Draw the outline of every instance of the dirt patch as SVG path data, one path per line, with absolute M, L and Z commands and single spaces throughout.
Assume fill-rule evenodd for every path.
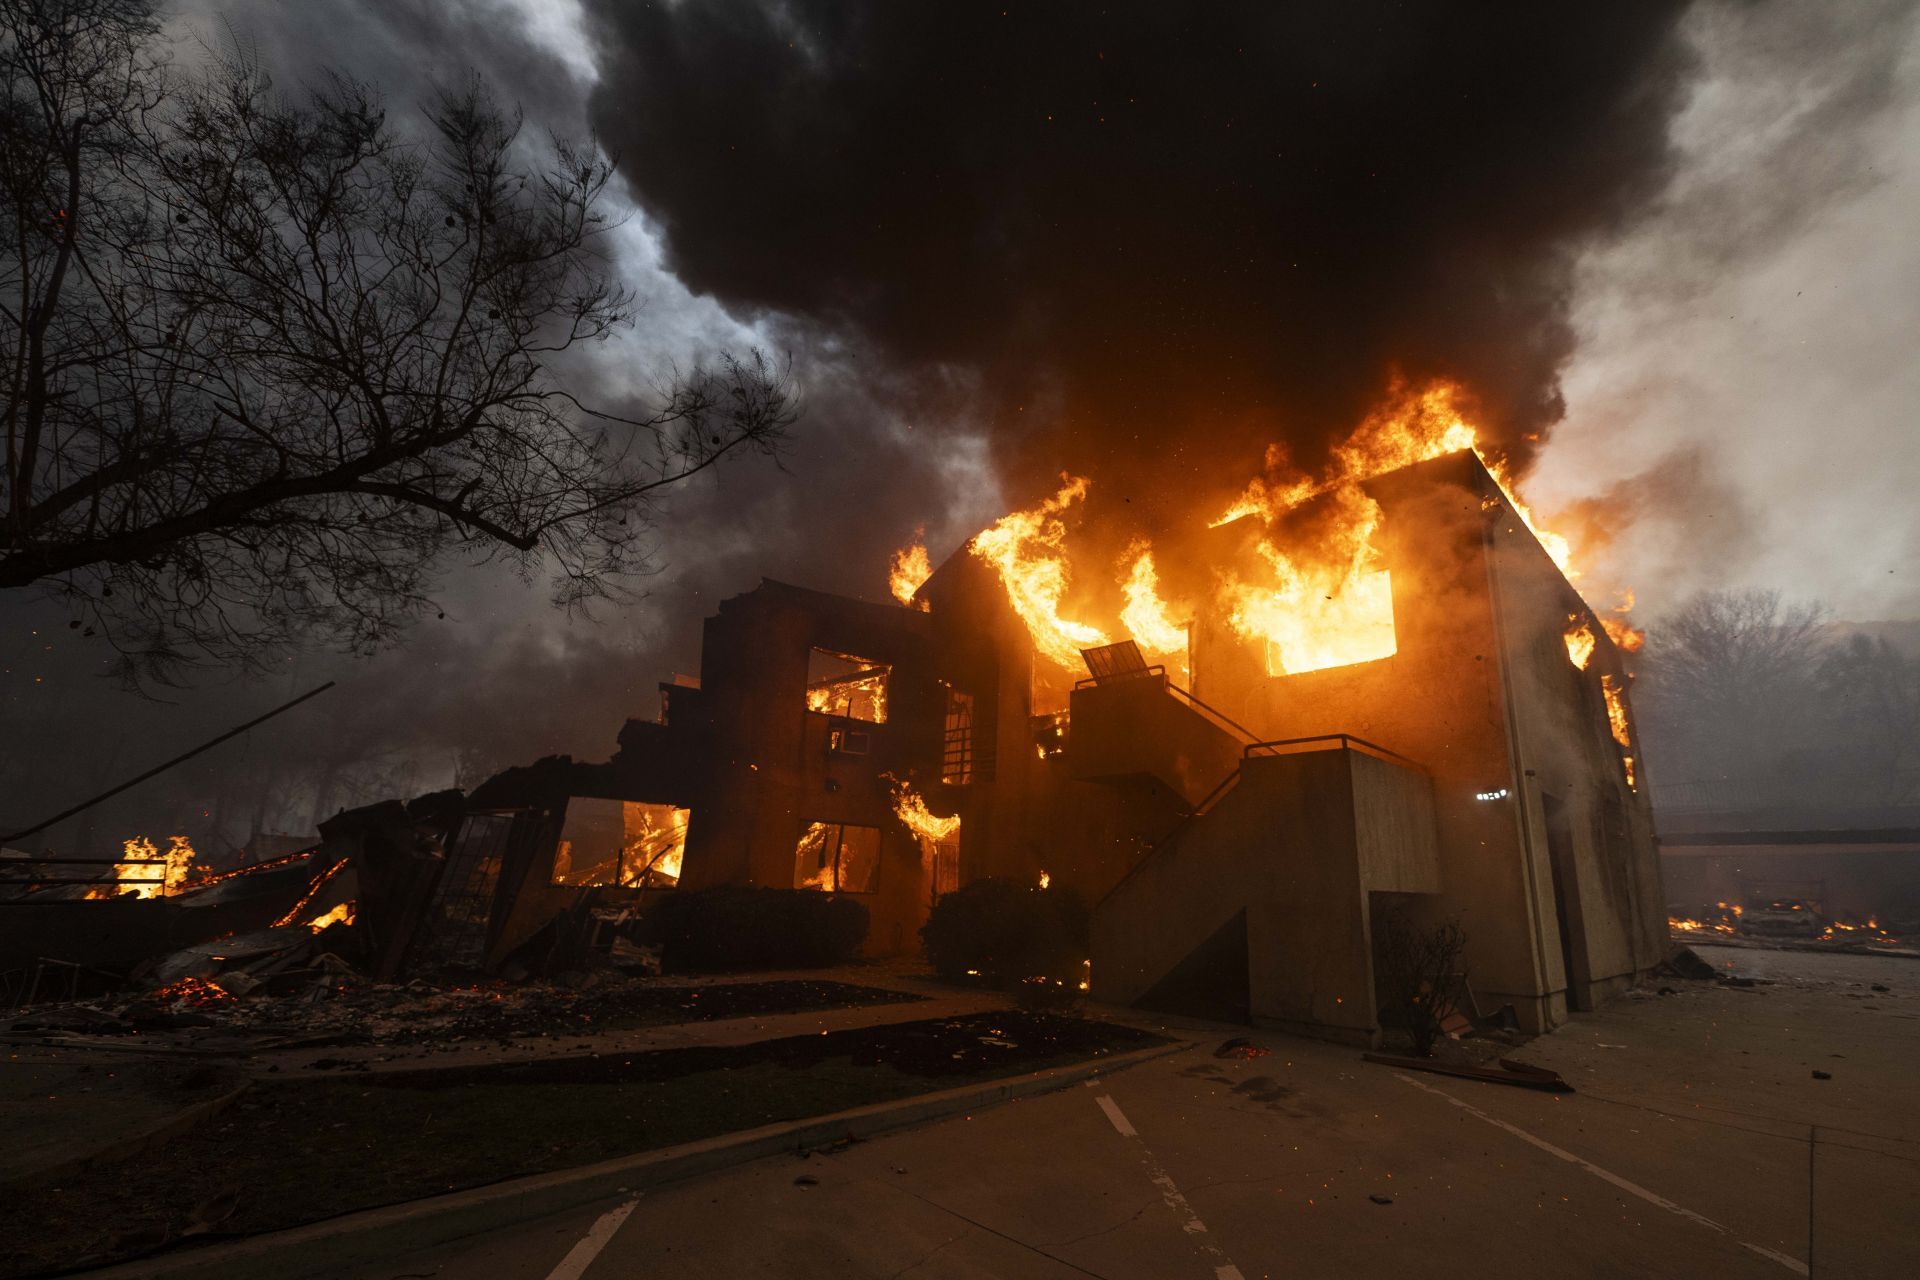
M 0 1234 L 0 1275 L 17 1276 L 134 1256 L 185 1237 L 213 1239 L 278 1229 L 361 1209 L 933 1091 L 963 1082 L 1019 1074 L 1165 1042 L 1148 1032 L 1076 1019 L 998 1012 L 717 1048 L 704 1048 L 258 1085 L 217 1121 L 140 1160 L 97 1168 L 16 1196 Z

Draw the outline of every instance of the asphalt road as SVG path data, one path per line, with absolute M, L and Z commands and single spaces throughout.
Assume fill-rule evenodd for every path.
M 808 1158 L 780 1157 L 353 1271 L 351 1280 L 604 1280 L 620 1277 L 1213 1277 L 1345 1277 L 1367 1274 L 1497 1277 L 1915 1277 L 1920 1266 L 1920 961 L 1701 950 L 1702 954 L 1772 976 L 1773 984 L 1749 990 L 1691 987 L 1677 995 L 1627 998 L 1530 1045 L 1521 1057 L 1562 1071 L 1580 1092 L 1556 1096 L 1361 1063 L 1354 1051 L 1275 1035 L 1254 1037 L 1272 1053 L 1249 1060 L 1213 1057 L 1219 1037 L 1105 1080 Z

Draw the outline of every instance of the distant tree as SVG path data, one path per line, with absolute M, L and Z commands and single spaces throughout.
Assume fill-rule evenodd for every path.
M 1636 694 L 1650 753 L 1666 777 L 1678 781 L 1751 774 L 1778 760 L 1817 717 L 1820 701 L 1818 678 L 1825 611 L 1817 605 L 1787 605 L 1776 590 L 1701 592 L 1650 629 Z
M 160 675 L 197 655 L 249 662 L 294 639 L 375 647 L 419 615 L 449 558 L 505 559 L 523 574 L 551 571 L 556 604 L 604 598 L 649 564 L 652 508 L 660 492 L 735 452 L 774 451 L 798 413 L 788 374 L 757 353 L 726 357 L 662 385 L 655 407 L 629 418 L 582 406 L 554 377 L 554 357 L 631 324 L 635 305 L 600 254 L 612 164 L 595 149 L 553 140 L 538 158 L 520 141 L 521 121 L 474 81 L 436 96 L 422 145 L 400 138 L 373 88 L 336 74 L 300 96 L 285 95 L 240 51 L 189 77 L 163 66 L 149 0 L 0 0 L 0 209 L 10 246 L 0 258 L 0 406 L 7 448 L 0 498 L 0 589 L 34 589 L 66 598 L 77 620 L 108 633 L 134 674 Z
M 1854 634 L 1831 646 L 1823 655 L 1817 673 L 1834 755 L 1845 762 L 1853 777 L 1872 780 L 1880 804 L 1911 802 L 1920 788 L 1920 662 L 1894 648 L 1884 639 Z

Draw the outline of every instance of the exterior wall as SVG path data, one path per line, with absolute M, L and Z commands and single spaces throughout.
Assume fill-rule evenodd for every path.
M 877 955 L 913 949 L 931 890 L 919 846 L 894 817 L 886 773 L 924 790 L 937 775 L 939 726 L 944 714 L 944 694 L 931 670 L 931 627 L 925 614 L 767 583 L 754 592 L 729 599 L 706 624 L 697 723 L 684 726 L 691 740 L 709 744 L 698 792 L 684 801 L 691 809 L 682 886 L 691 889 L 726 883 L 794 888 L 794 850 L 807 824 L 818 821 L 880 828 L 880 860 L 873 893 L 849 894 L 869 908 L 868 952 Z M 886 723 L 850 722 L 807 709 L 808 660 L 815 647 L 891 663 Z M 836 755 L 828 749 L 831 729 L 848 723 L 872 736 L 869 755 Z
M 1386 514 L 1377 540 L 1392 575 L 1396 653 L 1376 661 L 1286 676 L 1267 677 L 1259 655 L 1218 626 L 1196 628 L 1196 693 L 1270 740 L 1346 732 L 1421 762 L 1433 778 L 1442 892 L 1419 910 L 1458 917 L 1467 936 L 1470 980 L 1482 1005 L 1512 1003 L 1524 1026 L 1540 1030 L 1565 1018 L 1568 998 L 1544 794 L 1565 806 L 1573 851 L 1562 873 L 1589 987 L 1609 985 L 1656 962 L 1665 935 L 1649 816 L 1644 802 L 1627 791 L 1600 697 L 1598 673 L 1619 666 L 1603 633 L 1587 674 L 1570 666 L 1562 638 L 1570 612 L 1586 610 L 1471 454 L 1455 454 L 1394 472 L 1369 486 Z M 1595 992 L 1581 989 L 1573 1003 L 1588 1006 Z
M 1576 592 L 1516 517 L 1504 514 L 1490 529 L 1491 577 L 1503 638 L 1503 671 L 1512 718 L 1526 841 L 1546 858 L 1536 878 L 1537 912 L 1545 922 L 1543 967 L 1550 985 L 1568 994 L 1574 1008 L 1591 1008 L 1605 991 L 1623 986 L 1659 962 L 1667 946 L 1664 900 L 1638 737 L 1629 731 L 1642 791 L 1629 788 L 1620 749 L 1609 728 L 1602 676 L 1610 677 L 1630 705 L 1629 682 L 1619 653 Z M 1584 620 L 1598 641 L 1584 671 L 1572 665 L 1563 634 L 1577 619 Z M 1571 937 L 1560 940 L 1557 920 L 1564 913 Z M 1556 880 L 1565 908 L 1555 910 Z

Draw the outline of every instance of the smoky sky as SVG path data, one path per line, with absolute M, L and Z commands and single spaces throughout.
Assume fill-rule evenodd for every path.
M 1573 344 L 1567 320 L 1571 257 L 1583 242 L 1619 227 L 1668 174 L 1667 122 L 1692 64 L 1671 4 L 1480 6 L 1371 3 L 1220 5 L 909 5 L 816 0 L 720 0 L 674 5 L 592 0 L 587 10 L 603 73 L 591 99 L 592 120 L 663 236 L 668 267 L 687 285 L 741 311 L 768 311 L 855 330 L 903 365 L 960 362 L 980 369 L 999 462 L 1017 492 L 1064 466 L 1118 479 L 1134 497 L 1172 476 L 1239 485 L 1270 439 L 1288 440 L 1305 459 L 1357 419 L 1392 374 L 1462 380 L 1497 441 L 1520 455 L 1562 412 L 1556 377 Z

